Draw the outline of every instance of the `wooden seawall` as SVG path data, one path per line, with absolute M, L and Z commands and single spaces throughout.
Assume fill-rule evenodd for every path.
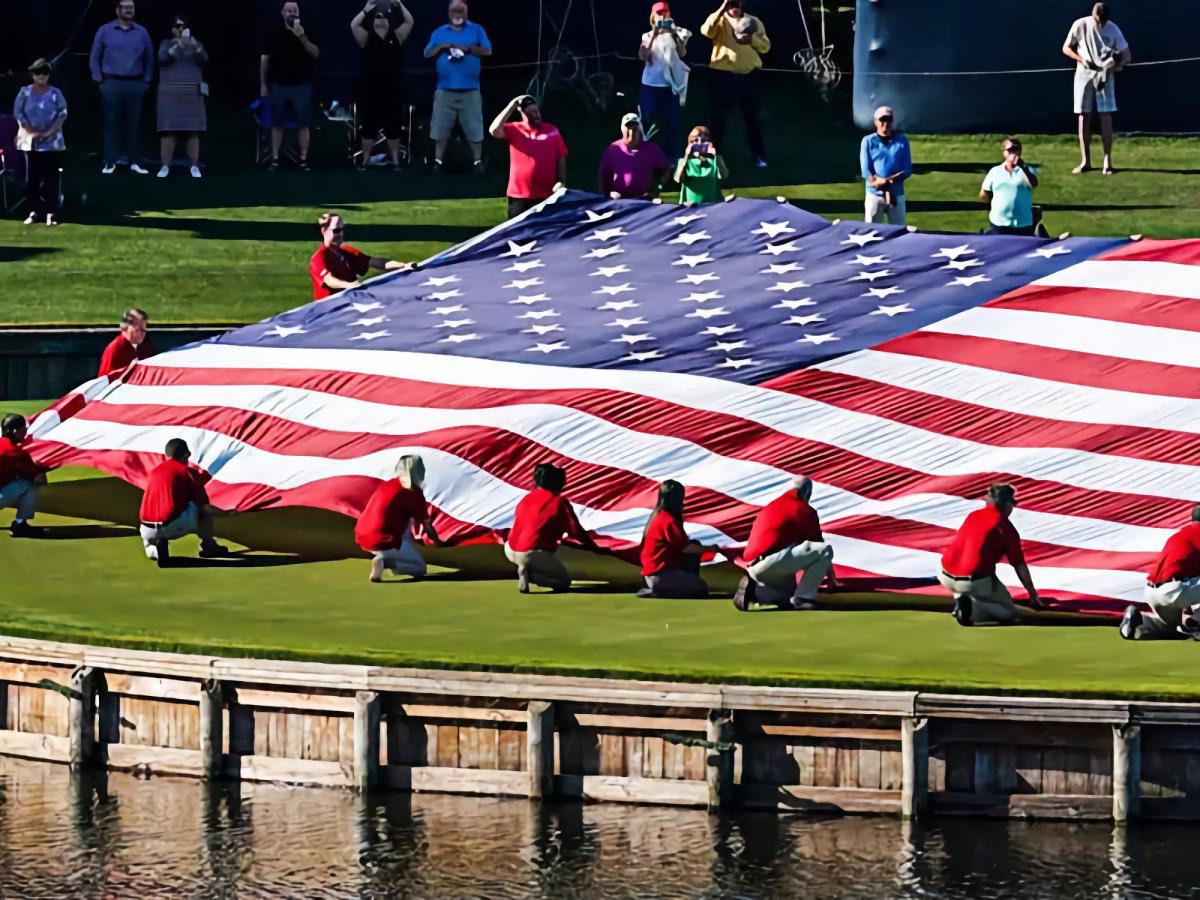
M 170 774 L 328 786 L 698 806 L 921 816 L 929 812 L 1010 817 L 1200 819 L 1200 705 L 808 689 L 386 668 L 166 654 L 0 637 L 0 754 L 71 764 Z

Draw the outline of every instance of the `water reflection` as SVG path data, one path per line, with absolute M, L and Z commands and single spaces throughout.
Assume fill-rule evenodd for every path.
M 1180 897 L 1198 894 L 1188 851 L 1198 832 L 1190 826 L 1114 829 L 1107 825 L 939 819 L 926 828 L 887 819 L 811 819 L 755 813 L 715 818 L 701 812 L 616 806 L 534 805 L 523 801 L 393 794 L 362 798 L 336 791 L 225 784 L 208 787 L 192 780 L 144 779 L 122 774 L 73 776 L 61 766 L 0 759 L 0 896 L 397 897 L 908 897 Z

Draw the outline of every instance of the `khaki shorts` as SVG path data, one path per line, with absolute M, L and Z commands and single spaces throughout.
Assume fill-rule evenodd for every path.
M 484 135 L 481 95 L 479 91 L 452 91 L 440 90 L 435 91 L 430 128 L 430 138 L 435 141 L 448 140 L 452 134 L 456 123 L 460 125 L 468 141 L 472 143 L 482 143 Z

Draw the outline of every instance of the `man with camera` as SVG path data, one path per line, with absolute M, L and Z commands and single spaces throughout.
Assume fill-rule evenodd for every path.
M 301 23 L 299 4 L 293 0 L 287 0 L 280 9 L 282 19 L 260 61 L 260 95 L 270 100 L 271 130 L 271 170 L 277 169 L 286 126 L 296 127 L 300 169 L 307 171 L 313 98 L 313 79 L 314 63 L 320 53 L 319 47 L 312 42 Z
M 482 26 L 468 20 L 468 8 L 464 0 L 452 0 L 448 9 L 449 22 L 434 31 L 424 52 L 425 59 L 437 58 L 438 83 L 434 98 L 429 137 L 435 142 L 434 166 L 437 171 L 442 170 L 446 147 L 456 124 L 460 125 L 472 151 L 474 173 L 482 173 L 483 112 L 480 89 L 481 59 L 491 55 L 492 47 L 486 32 Z
M 725 147 L 725 123 L 732 106 L 737 105 L 741 109 L 756 167 L 767 167 L 765 144 L 759 116 L 762 56 L 770 50 L 771 44 L 761 20 L 744 12 L 745 0 L 723 0 L 720 8 L 710 15 L 701 28 L 701 33 L 712 41 L 711 71 L 712 79 L 712 107 L 710 119 L 715 142 Z
M 869 223 L 906 225 L 906 202 L 903 183 L 912 173 L 911 149 L 905 135 L 895 130 L 894 113 L 890 106 L 880 106 L 874 113 L 876 131 L 863 138 L 860 147 L 860 170 L 866 185 L 865 208 L 865 221 Z
M 559 185 L 565 184 L 567 148 L 558 128 L 543 120 L 537 101 L 531 95 L 518 95 L 494 119 L 489 130 L 493 137 L 508 143 L 510 148 L 510 175 L 507 193 L 509 219 L 521 214 L 548 198 Z M 508 121 L 518 113 L 519 121 Z

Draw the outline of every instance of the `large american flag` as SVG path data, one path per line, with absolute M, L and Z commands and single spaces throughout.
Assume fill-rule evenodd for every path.
M 737 551 L 758 509 L 780 493 L 793 473 L 807 473 L 842 576 L 871 577 L 879 588 L 931 585 L 941 550 L 991 482 L 1016 485 L 1022 503 L 1015 516 L 1038 587 L 1077 609 L 1114 610 L 1139 597 L 1145 569 L 1200 496 L 1200 278 L 1200 241 L 1058 240 L 912 232 L 900 227 L 829 221 L 781 202 L 742 199 L 694 209 L 567 192 L 534 211 L 434 258 L 412 273 L 388 274 L 342 294 L 131 366 L 123 373 L 84 384 L 34 422 L 35 455 L 52 464 L 89 464 L 140 485 L 170 437 L 183 436 L 212 480 L 209 493 L 216 504 L 243 510 L 303 504 L 356 515 L 402 451 L 424 455 L 439 532 L 461 543 L 506 529 L 536 461 L 563 464 L 581 521 L 617 553 L 636 547 L 660 480 L 674 478 L 688 486 L 687 526 L 697 539 Z

